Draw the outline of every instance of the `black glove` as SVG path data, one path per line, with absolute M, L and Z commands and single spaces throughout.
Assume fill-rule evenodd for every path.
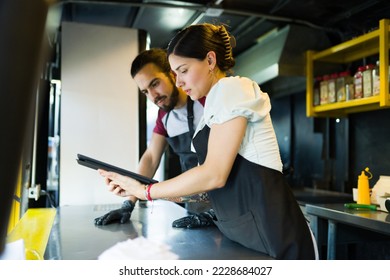
M 123 206 L 119 209 L 113 210 L 102 216 L 95 219 L 95 225 L 106 225 L 110 223 L 118 221 L 122 224 L 126 222 L 130 219 L 130 217 L 135 205 L 132 201 L 128 200 L 125 200 L 122 205 Z
M 172 227 L 181 228 L 196 228 L 209 226 L 214 225 L 214 220 L 217 220 L 213 209 L 208 210 L 208 211 L 197 214 L 190 215 L 176 220 L 172 223 Z

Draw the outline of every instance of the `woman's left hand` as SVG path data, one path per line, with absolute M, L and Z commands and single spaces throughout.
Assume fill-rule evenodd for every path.
M 127 176 L 124 176 L 114 172 L 104 171 L 106 170 L 99 169 L 98 171 L 101 176 L 105 178 L 105 182 L 108 187 L 109 191 L 117 195 L 122 197 L 126 197 L 131 195 L 135 196 L 140 199 L 144 199 L 144 190 L 145 186 L 138 181 L 131 178 Z

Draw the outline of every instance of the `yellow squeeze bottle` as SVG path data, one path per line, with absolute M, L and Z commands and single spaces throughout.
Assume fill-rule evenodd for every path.
M 366 169 L 362 171 L 360 176 L 358 176 L 358 196 L 357 203 L 359 204 L 363 204 L 370 205 L 370 198 L 369 179 L 365 174 L 365 171 L 369 172 L 369 170 L 367 167 Z

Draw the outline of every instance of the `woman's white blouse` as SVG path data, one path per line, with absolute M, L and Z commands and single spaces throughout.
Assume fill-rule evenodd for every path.
M 236 77 L 228 77 L 220 79 L 212 88 L 207 96 L 204 110 L 204 114 L 197 127 L 195 134 L 206 125 L 211 128 L 213 124 L 220 124 L 239 116 L 245 117 L 248 122 L 246 132 L 239 151 L 239 154 L 250 161 L 282 172 L 282 165 L 279 148 L 270 115 L 271 106 L 268 94 L 261 91 L 257 83 L 247 78 L 235 76 Z

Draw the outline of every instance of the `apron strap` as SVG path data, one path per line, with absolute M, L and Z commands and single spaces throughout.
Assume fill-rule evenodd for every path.
M 193 104 L 194 103 L 192 99 L 188 96 L 187 99 L 187 117 L 189 129 L 191 137 L 192 138 L 194 134 L 194 127 L 193 123 L 194 121 Z
M 191 139 L 194 134 L 194 129 L 193 120 L 194 122 L 193 105 L 194 103 L 192 99 L 188 96 L 187 99 L 187 118 L 189 130 L 191 137 Z M 165 126 L 167 130 L 167 125 L 168 119 L 170 112 L 170 110 L 167 114 L 165 121 Z

